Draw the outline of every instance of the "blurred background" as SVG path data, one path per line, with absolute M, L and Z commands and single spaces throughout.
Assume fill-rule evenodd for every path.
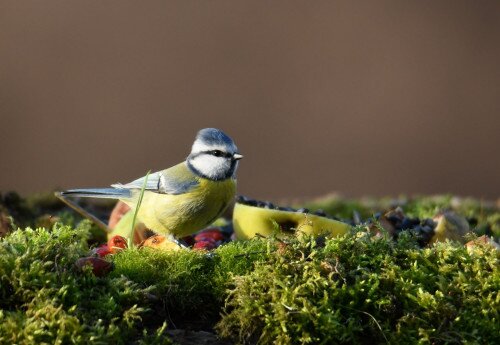
M 450 193 L 492 199 L 500 196 L 500 1 L 313 1 L 105 1 L 0 1 L 0 191 L 15 190 L 25 195 L 59 188 L 105 186 L 118 181 L 124 182 L 182 161 L 188 154 L 196 132 L 203 127 L 219 127 L 233 137 L 244 156 L 238 173 L 239 193 L 261 199 L 304 198 L 339 192 L 346 196 Z

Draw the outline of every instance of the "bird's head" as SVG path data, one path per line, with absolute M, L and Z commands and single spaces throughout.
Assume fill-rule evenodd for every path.
M 234 177 L 238 165 L 238 161 L 243 157 L 238 151 L 236 146 L 231 138 L 219 129 L 211 128 L 206 128 L 199 131 L 193 144 L 191 152 L 187 159 L 187 163 L 189 167 L 195 174 L 208 179 L 219 181 Z

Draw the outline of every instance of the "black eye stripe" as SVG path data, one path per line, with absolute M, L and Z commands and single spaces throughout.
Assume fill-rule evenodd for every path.
M 218 157 L 224 157 L 229 158 L 233 156 L 230 153 L 224 152 L 220 150 L 210 150 L 202 152 L 208 154 Z

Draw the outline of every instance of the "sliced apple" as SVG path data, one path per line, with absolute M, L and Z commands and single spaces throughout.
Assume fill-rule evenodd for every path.
M 269 236 L 278 229 L 284 236 L 285 234 L 299 236 L 303 234 L 318 235 L 326 235 L 331 237 L 345 235 L 350 229 L 352 225 L 321 215 L 325 213 L 314 214 L 304 209 L 295 210 L 291 208 L 276 207 L 271 204 L 253 200 L 243 197 L 238 197 L 233 214 L 233 225 L 235 234 L 237 239 L 249 239 L 254 237 L 258 234 L 265 236 Z M 275 225 L 279 225 L 279 230 Z

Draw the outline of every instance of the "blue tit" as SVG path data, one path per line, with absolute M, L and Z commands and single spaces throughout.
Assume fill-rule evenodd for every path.
M 235 175 L 238 165 L 238 161 L 243 157 L 238 151 L 237 147 L 231 138 L 219 129 L 211 128 L 205 128 L 198 132 L 190 153 L 186 160 L 172 167 L 149 175 L 145 187 L 142 202 L 137 213 L 137 218 L 147 227 L 157 233 L 182 237 L 193 233 L 209 225 L 221 215 L 234 198 L 236 189 L 236 180 Z M 111 188 L 74 189 L 61 192 L 61 196 L 104 198 L 119 199 L 135 210 L 145 181 L 145 176 L 126 184 L 113 184 Z

